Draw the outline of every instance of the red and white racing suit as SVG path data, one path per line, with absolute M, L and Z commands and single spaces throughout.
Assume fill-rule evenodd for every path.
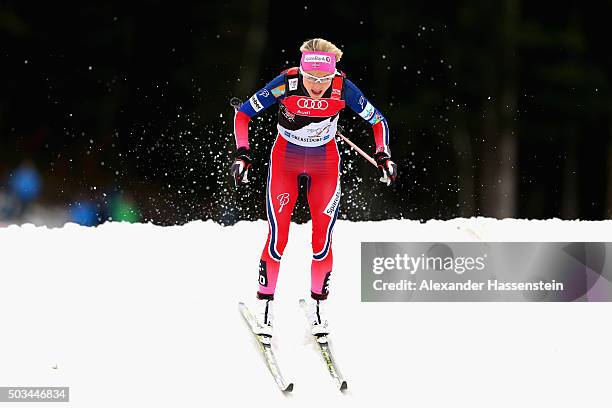
M 279 101 L 278 134 L 272 148 L 267 179 L 266 206 L 269 229 L 267 239 L 261 255 L 259 270 L 259 284 L 258 297 L 273 299 L 281 260 L 288 238 L 291 215 L 297 199 L 300 178 L 306 178 L 307 196 L 312 222 L 311 296 L 316 299 L 325 299 L 328 294 L 328 286 L 333 264 L 332 238 L 333 230 L 338 214 L 341 194 L 340 187 L 340 169 L 341 161 L 335 138 L 340 110 L 347 105 L 372 124 L 378 151 L 388 151 L 388 128 L 385 119 L 367 100 L 359 90 L 338 71 L 327 91 L 318 99 L 310 98 L 297 68 L 292 68 L 285 71 L 259 91 L 240 107 L 235 116 L 234 125 L 237 147 L 248 147 L 248 125 L 250 118 Z

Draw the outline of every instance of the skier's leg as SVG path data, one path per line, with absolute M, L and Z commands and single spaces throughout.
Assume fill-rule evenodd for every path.
M 273 299 L 279 271 L 281 257 L 287 244 L 291 215 L 297 199 L 298 191 L 298 176 L 301 163 L 292 150 L 294 146 L 281 137 L 278 137 L 272 149 L 268 172 L 266 195 L 266 207 L 269 229 L 265 246 L 262 252 L 259 269 L 259 283 L 258 298 Z
M 329 281 L 331 275 L 333 262 L 332 243 L 332 236 L 334 224 L 337 218 L 341 193 L 339 174 L 340 158 L 336 143 L 333 141 L 310 152 L 307 159 L 307 167 L 310 178 L 308 188 L 308 199 L 312 221 L 312 241 L 313 257 L 311 265 L 311 295 L 313 299 L 323 300 L 327 298 Z

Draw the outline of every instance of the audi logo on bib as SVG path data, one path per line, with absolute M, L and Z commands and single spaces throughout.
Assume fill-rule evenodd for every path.
M 295 115 L 311 117 L 332 117 L 345 107 L 345 103 L 343 100 L 326 98 L 318 99 L 313 99 L 303 96 L 292 95 L 280 101 L 288 111 Z
M 317 100 L 304 98 L 300 98 L 297 102 L 297 106 L 300 108 L 306 109 L 323 110 L 327 109 L 329 105 L 327 101 L 325 100 Z

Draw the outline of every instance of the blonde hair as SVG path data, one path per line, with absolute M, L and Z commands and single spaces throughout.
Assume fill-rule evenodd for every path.
M 339 62 L 343 54 L 341 50 L 331 42 L 321 38 L 314 38 L 306 41 L 301 45 L 300 50 L 301 52 L 308 51 L 315 51 L 330 52 L 336 55 L 336 62 Z

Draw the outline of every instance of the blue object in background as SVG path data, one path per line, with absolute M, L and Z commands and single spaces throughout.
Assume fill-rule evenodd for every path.
M 86 201 L 84 202 L 76 202 L 71 205 L 70 214 L 71 221 L 84 226 L 94 226 L 98 224 L 98 219 L 97 208 L 95 204 L 91 202 Z
M 9 185 L 14 194 L 23 202 L 27 203 L 36 199 L 40 192 L 42 183 L 41 178 L 37 170 L 32 165 L 25 164 L 17 168 L 10 177 Z

